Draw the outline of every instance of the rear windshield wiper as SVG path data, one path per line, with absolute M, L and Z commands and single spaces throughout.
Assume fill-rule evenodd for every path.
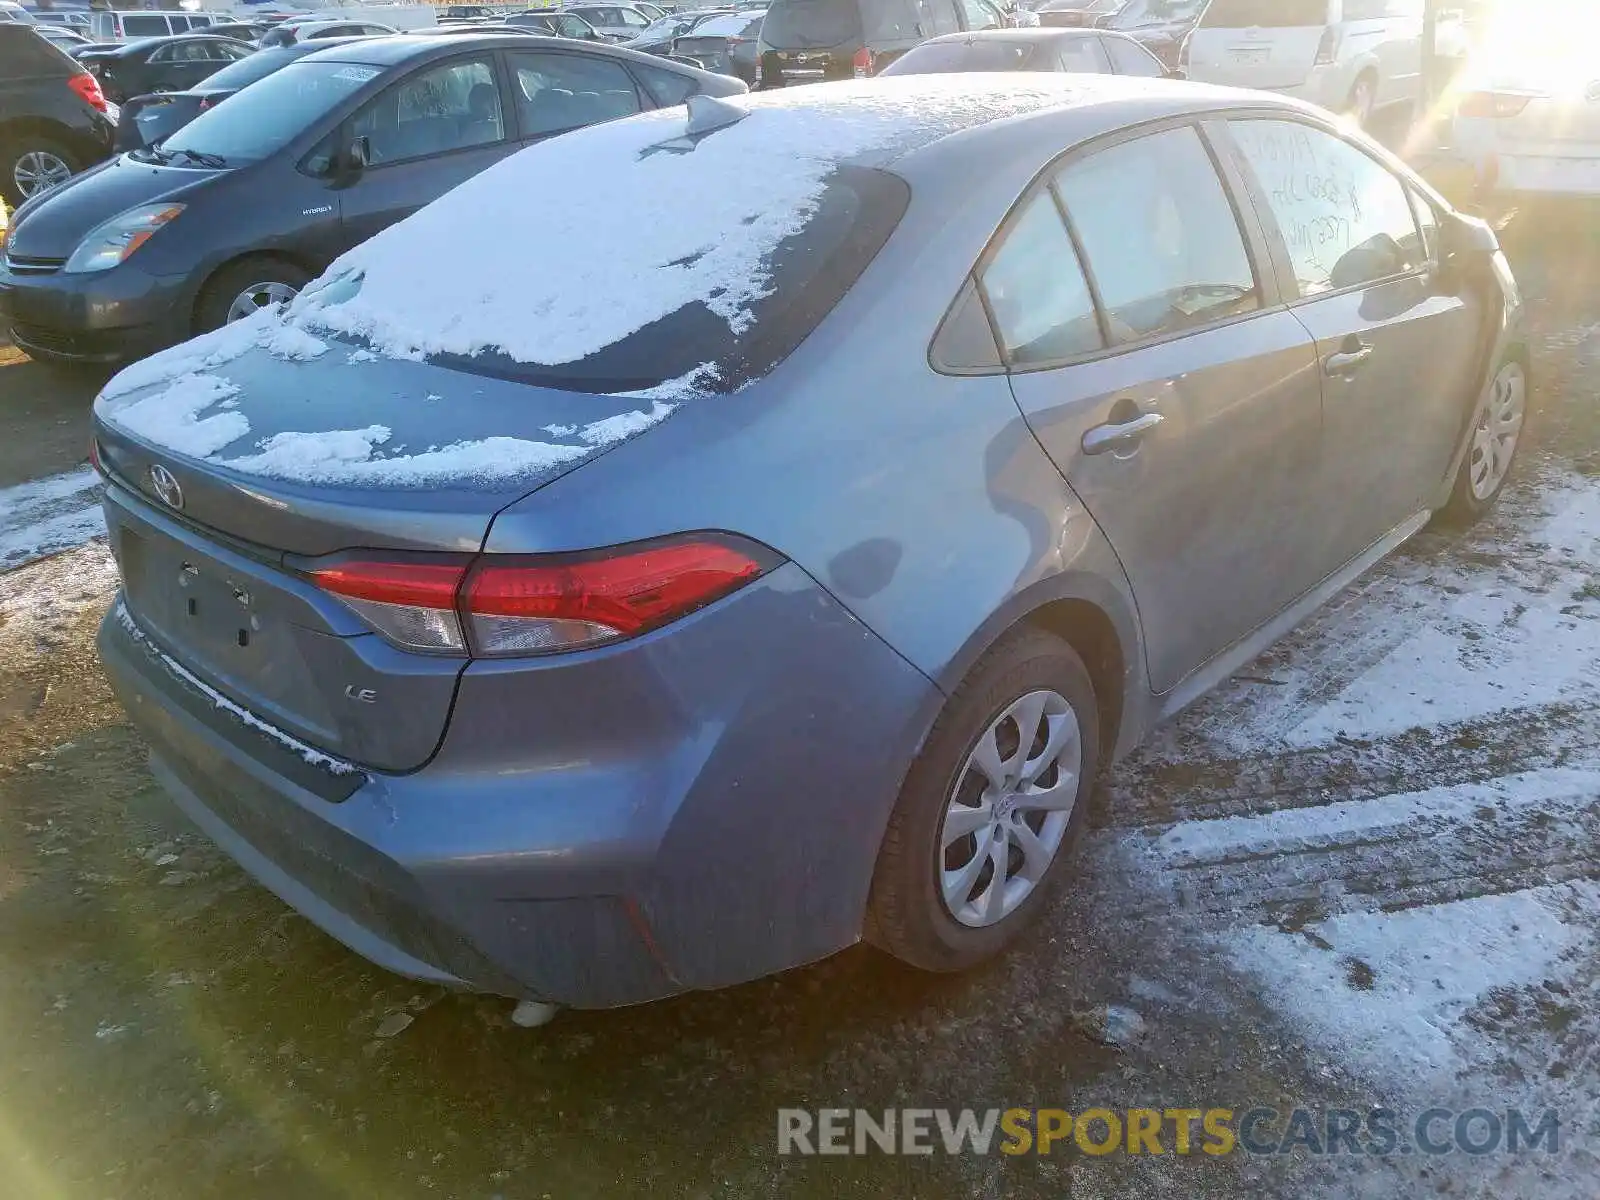
M 171 152 L 173 157 L 187 159 L 207 168 L 218 169 L 226 167 L 226 159 L 222 156 L 205 152 L 198 152 L 184 147 Z

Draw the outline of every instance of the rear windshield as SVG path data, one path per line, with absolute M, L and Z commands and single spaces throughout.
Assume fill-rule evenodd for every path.
M 1213 0 L 1201 18 L 1200 26 L 1215 28 L 1239 28 L 1256 27 L 1271 28 L 1317 26 L 1329 23 L 1329 0 Z
M 763 44 L 781 50 L 836 47 L 862 42 L 863 26 L 859 3 L 878 4 L 883 0 L 778 0 L 767 12 L 761 35 Z
M 750 36 L 759 30 L 763 19 L 759 17 L 752 19 L 746 14 L 729 14 L 710 18 L 696 26 L 693 32 L 694 37 L 731 37 Z
M 789 355 L 837 304 L 889 238 L 909 203 L 909 186 L 895 174 L 869 168 L 842 165 L 826 177 L 816 204 L 802 227 L 779 244 L 767 260 L 766 290 L 736 334 L 727 317 L 696 301 L 650 323 L 580 360 L 554 365 L 520 362 L 492 349 L 466 355 L 436 354 L 429 360 L 464 371 L 565 390 L 599 394 L 639 391 L 690 376 L 708 363 L 716 366 L 716 377 L 699 390 L 726 394 L 764 376 Z M 359 285 L 329 284 L 325 312 L 359 294 Z M 310 310 L 308 323 L 317 328 L 316 309 Z
M 268 49 L 259 51 L 224 68 L 206 79 L 201 86 L 206 91 L 236 91 L 277 71 L 295 60 L 295 54 Z
M 0 24 L 0 69 L 6 76 L 18 78 L 33 76 L 65 76 L 77 74 L 80 69 L 74 61 L 52 43 L 28 26 L 14 23 Z
M 215 165 L 231 167 L 259 161 L 277 152 L 310 126 L 381 73 L 377 67 L 335 62 L 296 62 L 262 79 L 229 103 L 213 107 L 161 144 L 161 153 L 184 151 L 223 160 Z
M 975 39 L 969 42 L 950 42 L 926 43 L 913 49 L 885 70 L 886 75 L 1027 70 L 1032 62 L 1038 61 L 1042 70 L 1052 70 L 1055 65 L 1051 53 L 1035 54 L 1036 43 L 1026 41 L 1006 41 L 998 39 Z

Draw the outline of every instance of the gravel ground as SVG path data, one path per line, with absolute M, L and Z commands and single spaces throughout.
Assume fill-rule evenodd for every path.
M 0 1195 L 22 1198 L 251 1197 L 984 1196 L 1592 1196 L 1600 1018 L 1596 836 L 1600 823 L 1600 312 L 1593 256 L 1575 256 L 1558 226 L 1513 245 L 1535 320 L 1535 414 L 1516 483 L 1493 519 L 1465 537 L 1426 533 L 1110 774 L 1098 794 L 1081 880 L 1025 950 L 963 979 L 920 978 L 864 948 L 777 979 L 618 1013 L 566 1015 L 537 1033 L 512 1027 L 506 1001 L 442 994 L 371 969 L 264 893 L 171 813 L 98 671 L 91 640 L 115 576 L 99 542 L 33 561 L 16 546 L 55 550 L 93 533 L 79 479 L 83 407 L 96 382 L 7 359 L 0 366 L 0 566 L 0 772 L 0 1010 L 8 1037 L 0 1088 Z M 773 1133 L 779 1106 L 1111 1107 L 1559 1108 L 1561 1153 L 1514 1156 L 983 1156 L 779 1158 Z

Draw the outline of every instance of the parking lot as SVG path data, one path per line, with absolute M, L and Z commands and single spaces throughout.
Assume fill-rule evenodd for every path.
M 102 377 L 41 367 L 10 351 L 0 363 L 0 579 L 0 1007 L 8 1036 L 0 1083 L 0 1157 L 17 1197 L 473 1197 L 1027 1195 L 1592 1196 L 1600 896 L 1594 848 L 1600 822 L 1600 301 L 1590 285 L 1600 261 L 1580 227 L 1540 220 L 1513 230 L 1512 251 L 1534 322 L 1534 413 L 1513 489 L 1491 520 L 1466 537 L 1426 533 L 1110 774 L 1099 791 L 1079 881 L 1023 951 L 969 976 L 930 979 L 863 948 L 762 983 L 610 1013 L 568 1013 L 538 1032 L 512 1026 L 508 1001 L 448 994 L 384 975 L 294 915 L 177 818 L 144 768 L 143 749 L 100 677 L 91 637 L 115 585 L 83 471 L 87 407 Z M 982 1156 L 781 1158 L 773 1135 L 779 1107 L 1350 1107 L 1559 1110 L 1564 1135 L 1557 1154 L 1420 1156 Z

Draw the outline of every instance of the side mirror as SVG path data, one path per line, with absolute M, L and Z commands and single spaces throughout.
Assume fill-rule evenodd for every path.
M 346 153 L 346 170 L 348 174 L 358 175 L 366 169 L 370 162 L 370 142 L 366 136 L 358 136 L 351 141 Z
M 1500 248 L 1498 238 L 1493 228 L 1483 219 L 1452 211 L 1443 214 L 1440 227 L 1439 279 L 1445 288 L 1455 290 L 1468 280 L 1488 273 L 1490 261 Z

